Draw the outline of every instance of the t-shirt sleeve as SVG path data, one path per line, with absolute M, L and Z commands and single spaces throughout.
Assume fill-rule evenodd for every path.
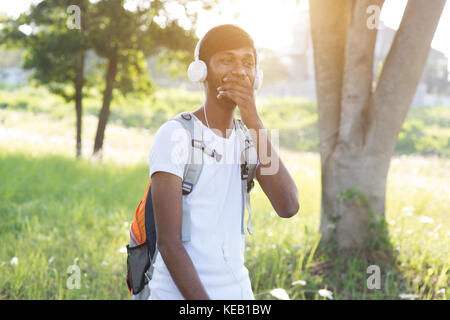
M 183 180 L 184 169 L 188 159 L 188 147 L 189 135 L 184 127 L 180 123 L 175 120 L 171 120 L 164 123 L 157 131 L 149 154 L 149 178 L 157 171 L 164 171 L 178 176 Z

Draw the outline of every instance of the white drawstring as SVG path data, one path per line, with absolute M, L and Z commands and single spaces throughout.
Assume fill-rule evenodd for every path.
M 241 283 L 238 279 L 234 272 L 232 267 L 229 261 L 228 248 L 226 244 L 227 239 L 225 239 L 225 243 L 222 246 L 223 255 L 224 259 L 232 274 L 235 280 L 238 284 L 240 288 L 241 292 L 241 299 L 243 299 L 244 295 L 243 291 L 244 291 L 243 287 L 242 287 Z
M 205 103 L 203 103 L 203 107 L 205 119 L 207 124 L 207 127 L 210 128 L 209 125 L 206 114 L 206 108 Z

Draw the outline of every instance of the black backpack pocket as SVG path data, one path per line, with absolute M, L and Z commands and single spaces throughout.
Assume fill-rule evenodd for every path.
M 151 263 L 148 244 L 149 243 L 145 242 L 138 246 L 131 247 L 128 245 L 126 246 L 127 250 L 127 281 L 128 289 L 135 295 L 142 291 L 142 290 L 149 280 L 147 278 L 145 274 L 149 268 Z

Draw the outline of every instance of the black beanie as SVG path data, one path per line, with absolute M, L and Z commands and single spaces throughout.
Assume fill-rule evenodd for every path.
M 201 40 L 199 52 L 199 59 L 203 61 L 209 66 L 209 58 L 217 52 L 221 51 L 238 49 L 244 47 L 252 47 L 256 59 L 256 52 L 252 38 L 247 32 L 237 25 L 231 24 L 224 24 L 211 28 Z

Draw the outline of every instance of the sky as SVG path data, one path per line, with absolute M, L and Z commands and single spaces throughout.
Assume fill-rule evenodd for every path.
M 292 38 L 291 30 L 298 17 L 298 11 L 308 10 L 308 0 L 300 0 L 298 5 L 296 0 L 220 0 L 219 6 L 211 11 L 199 13 L 196 34 L 200 38 L 213 26 L 224 23 L 236 23 L 245 29 L 253 37 L 257 47 L 264 47 L 277 50 L 290 46 Z M 432 42 L 432 47 L 443 52 L 450 58 L 450 43 L 449 39 L 450 25 L 450 5 L 448 1 L 443 12 Z M 380 19 L 390 28 L 398 29 L 407 0 L 386 0 L 382 10 Z M 12 1 L 0 1 L 0 11 L 12 16 L 18 16 L 21 12 L 26 11 L 32 2 L 38 2 L 42 0 L 16 0 Z M 175 16 L 180 12 L 180 7 L 175 4 L 171 7 Z M 131 6 L 135 3 L 144 2 L 143 0 L 126 0 Z M 198 10 L 194 2 L 189 6 L 189 10 Z M 234 16 L 235 11 L 239 11 L 239 17 Z M 187 21 L 185 27 L 189 27 Z

